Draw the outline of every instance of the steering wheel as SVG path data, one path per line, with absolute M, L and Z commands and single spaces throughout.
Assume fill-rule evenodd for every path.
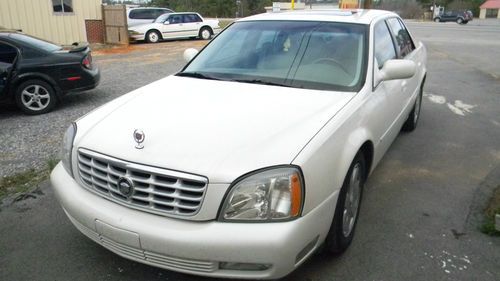
M 313 64 L 328 63 L 334 64 L 340 68 L 346 73 L 349 74 L 349 73 L 345 67 L 344 67 L 342 63 L 341 64 L 338 60 L 331 58 L 318 58 L 312 62 Z

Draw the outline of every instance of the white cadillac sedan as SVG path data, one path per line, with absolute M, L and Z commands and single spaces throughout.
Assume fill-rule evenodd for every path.
M 52 173 L 51 180 L 56 195 L 71 222 L 86 236 L 119 255 L 142 263 L 185 273 L 216 277 L 269 279 L 285 276 L 299 266 L 321 246 L 331 253 L 343 252 L 353 239 L 365 181 L 401 130 L 412 131 L 417 125 L 426 73 L 426 51 L 422 43 L 413 38 L 402 20 L 395 13 L 373 10 L 321 11 L 263 14 L 239 20 L 223 31 L 199 53 L 192 49 L 184 53 L 189 62 L 182 71 L 127 94 L 101 107 L 78 120 L 68 128 L 63 145 L 63 160 Z
M 131 40 L 134 41 L 140 41 L 144 40 L 149 43 L 156 43 L 164 39 L 193 38 L 200 38 L 206 40 L 210 39 L 214 34 L 218 34 L 220 31 L 219 20 L 209 20 L 205 19 L 198 13 L 185 12 L 183 13 L 167 13 L 160 16 L 151 23 L 142 24 L 129 27 L 128 33 Z

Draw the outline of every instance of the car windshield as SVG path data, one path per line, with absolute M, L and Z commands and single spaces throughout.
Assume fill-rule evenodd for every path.
M 171 13 L 166 13 L 161 15 L 153 22 L 158 23 L 164 23 L 168 17 Z
M 285 86 L 300 88 L 328 90 L 358 91 L 364 82 L 364 75 L 366 68 L 366 43 L 367 25 L 329 22 L 297 21 L 247 21 L 233 24 L 212 41 L 178 76 L 188 76 L 200 78 Z
M 9 36 L 14 39 L 20 42 L 25 45 L 27 45 L 34 48 L 44 50 L 42 51 L 52 52 L 57 51 L 62 49 L 62 47 L 53 43 L 34 37 L 23 34 L 13 33 Z

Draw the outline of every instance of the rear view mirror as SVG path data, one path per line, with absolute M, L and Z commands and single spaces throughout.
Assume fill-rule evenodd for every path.
M 198 53 L 198 50 L 197 50 L 193 48 L 189 48 L 185 50 L 183 56 L 186 62 L 190 62 Z
M 414 76 L 416 72 L 416 63 L 410 60 L 398 59 L 393 59 L 385 62 L 382 68 L 378 74 L 378 81 L 383 81 L 401 79 L 406 79 L 410 78 Z

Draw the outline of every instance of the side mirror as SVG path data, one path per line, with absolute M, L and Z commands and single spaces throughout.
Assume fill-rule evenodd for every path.
M 183 54 L 183 58 L 184 58 L 186 62 L 190 62 L 198 53 L 198 50 L 197 50 L 193 48 L 189 48 L 185 50 Z
M 397 59 L 393 59 L 385 62 L 382 68 L 378 73 L 378 79 L 377 83 L 383 81 L 401 79 L 406 79 L 410 78 L 414 76 L 416 72 L 416 65 L 414 61 L 401 59 L 395 60 Z
M 163 23 L 165 25 L 169 25 L 170 23 L 168 20 Z

